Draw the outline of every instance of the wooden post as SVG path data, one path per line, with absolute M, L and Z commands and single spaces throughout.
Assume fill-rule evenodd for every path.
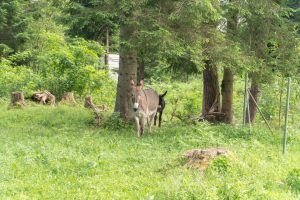
M 108 61 L 109 49 L 109 30 L 107 27 L 106 32 L 106 46 L 105 61 L 105 65 L 108 65 Z
M 282 104 L 282 99 L 283 91 L 282 87 L 283 89 L 284 79 L 282 79 L 280 87 L 280 95 L 279 110 L 279 115 L 278 124 L 280 129 L 281 127 L 281 116 Z
M 248 122 L 249 126 L 249 131 L 251 135 L 252 128 L 251 121 L 250 112 L 249 99 L 249 95 L 247 95 L 247 112 L 245 113 L 246 115 L 248 111 L 248 116 L 245 117 L 248 117 L 249 124 Z
M 288 123 L 288 117 L 289 105 L 290 91 L 291 79 L 289 76 L 288 81 L 287 91 L 286 104 L 285 120 L 284 134 L 283 145 L 283 154 L 285 154 L 286 150 L 287 133 Z
M 246 124 L 246 119 L 247 115 L 246 117 L 247 108 L 248 94 L 247 90 L 248 84 L 248 74 L 245 75 L 245 80 L 244 95 L 244 99 L 243 114 L 243 126 L 247 125 Z M 248 106 L 249 108 L 249 105 Z M 250 119 L 249 120 L 250 122 Z

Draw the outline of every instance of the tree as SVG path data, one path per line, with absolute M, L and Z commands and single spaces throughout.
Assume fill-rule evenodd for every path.
M 24 41 L 24 39 L 26 39 L 22 33 L 26 28 L 26 17 L 24 13 L 24 5 L 25 3 L 21 0 L 4 0 L 0 2 L 0 55 L 2 54 L 3 55 L 11 53 L 14 51 L 18 50 L 18 48 Z
M 131 47 L 129 43 L 134 36 L 136 29 L 135 24 L 129 24 L 130 22 L 125 23 L 120 25 L 120 43 L 121 41 L 120 50 L 120 62 L 118 76 L 117 94 L 116 98 L 115 107 L 115 112 L 120 112 L 123 118 L 129 118 L 130 100 L 130 96 L 131 90 L 130 81 L 132 80 L 137 81 L 137 54 L 136 49 Z
M 66 5 L 64 11 L 66 15 L 62 17 L 63 22 L 68 25 L 68 34 L 73 37 L 79 36 L 84 38 L 88 40 L 93 40 L 99 42 L 103 44 L 107 44 L 107 48 L 110 46 L 106 43 L 112 43 L 111 51 L 118 51 L 119 46 L 118 45 L 119 40 L 115 36 L 119 33 L 119 29 L 120 17 L 118 14 L 117 10 L 113 8 L 113 3 L 108 1 L 98 1 L 88 0 L 84 1 L 78 0 L 74 0 Z M 110 51 L 107 49 L 107 53 Z
M 225 114 L 223 121 L 224 122 L 230 124 L 234 123 L 233 122 L 233 87 L 234 77 L 232 69 L 228 66 L 225 66 L 224 68 L 222 84 L 221 83 L 222 103 L 222 107 L 221 112 Z M 226 32 L 228 40 L 235 40 L 235 36 L 238 35 L 238 20 L 239 22 L 238 10 L 233 8 L 233 6 L 229 5 L 227 12 L 226 21 L 227 23 Z M 229 4 L 233 2 L 234 1 L 229 1 Z
M 244 43 L 249 44 L 247 48 L 253 53 L 258 61 L 256 69 L 250 73 L 251 81 L 252 79 L 250 92 L 258 104 L 261 91 L 260 89 L 262 82 L 272 81 L 273 77 L 276 73 L 272 72 L 277 72 L 286 76 L 287 72 L 295 71 L 295 62 L 297 62 L 297 44 L 292 26 L 287 20 L 286 16 L 289 16 L 290 10 L 283 6 L 272 0 L 265 1 L 256 1 L 242 2 L 244 9 L 246 9 L 244 17 L 245 21 L 244 26 Z M 256 106 L 254 104 L 253 99 L 249 98 L 250 114 L 250 122 L 254 123 L 257 110 Z

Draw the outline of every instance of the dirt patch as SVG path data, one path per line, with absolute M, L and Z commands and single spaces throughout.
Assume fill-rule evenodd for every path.
M 198 149 L 190 150 L 184 153 L 183 155 L 188 161 L 186 164 L 187 167 L 199 169 L 203 171 L 207 168 L 212 160 L 220 156 L 227 156 L 229 152 L 227 149 L 223 148 L 211 148 L 209 149 Z

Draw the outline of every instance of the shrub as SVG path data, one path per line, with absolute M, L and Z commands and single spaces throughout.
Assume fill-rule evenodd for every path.
M 211 168 L 219 173 L 226 173 L 228 170 L 230 166 L 230 162 L 228 158 L 229 157 L 223 156 L 221 156 L 217 158 L 212 161 Z
M 18 52 L 0 60 L 0 96 L 8 96 L 11 91 L 23 91 L 27 96 L 34 91 L 41 90 L 48 90 L 55 95 L 58 99 L 62 96 L 64 92 L 74 92 L 80 96 L 87 95 L 100 96 L 99 98 L 95 98 L 106 104 L 110 104 L 114 98 L 111 91 L 115 88 L 115 83 L 109 78 L 109 74 L 100 58 L 104 54 L 104 49 L 99 43 L 85 40 L 80 38 L 76 38 L 71 40 L 62 35 L 41 31 L 36 38 L 42 42 L 42 49 L 30 48 L 27 50 Z
M 22 91 L 27 95 L 38 88 L 41 82 L 41 77 L 40 77 L 36 74 L 33 73 L 33 71 L 25 66 L 14 67 L 8 66 L 9 62 L 2 60 L 2 62 L 0 62 L 0 97 L 7 96 L 12 92 L 15 91 Z
M 109 116 L 104 119 L 102 126 L 107 129 L 114 130 L 120 130 L 125 129 L 130 127 L 130 124 L 122 119 L 119 112 L 114 112 Z
M 286 181 L 288 185 L 292 190 L 293 191 L 297 193 L 300 193 L 300 169 L 296 169 L 296 168 L 294 169 L 288 173 L 288 175 L 286 179 Z

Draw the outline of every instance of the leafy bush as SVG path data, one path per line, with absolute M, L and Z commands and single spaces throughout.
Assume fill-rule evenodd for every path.
M 211 165 L 212 169 L 213 169 L 218 172 L 221 173 L 226 173 L 228 170 L 230 166 L 230 162 L 228 158 L 229 157 L 223 156 L 221 156 L 213 160 Z
M 105 128 L 111 130 L 120 130 L 129 128 L 131 125 L 127 122 L 122 119 L 119 112 L 115 112 L 111 114 L 111 115 L 104 119 L 104 121 L 102 125 Z
M 16 91 L 22 91 L 26 94 L 25 95 L 30 93 L 38 88 L 40 83 L 41 83 L 41 78 L 30 69 L 24 66 L 14 67 L 9 66 L 7 61 L 3 59 L 0 63 L 0 95 L 1 97 L 6 96 L 11 92 Z
M 30 48 L 30 50 L 22 51 L 1 59 L 0 64 L 0 96 L 6 96 L 13 91 L 22 91 L 27 95 L 37 90 L 48 90 L 53 93 L 56 97 L 60 98 L 64 92 L 72 91 L 81 96 L 86 95 L 101 96 L 96 98 L 107 104 L 111 103 L 114 96 L 111 92 L 115 85 L 114 81 L 110 79 L 107 71 L 100 59 L 104 52 L 103 48 L 99 43 L 85 40 L 80 38 L 69 40 L 62 35 L 46 32 L 40 32 L 37 36 L 36 40 L 41 41 L 40 47 L 36 48 Z
M 160 83 L 162 82 L 152 80 L 151 85 L 157 91 L 161 94 L 165 91 L 169 91 L 168 92 L 165 98 L 166 104 L 165 114 L 164 120 L 166 117 L 170 117 L 177 121 L 177 117 L 173 116 L 172 118 L 172 113 L 177 115 L 181 117 L 184 122 L 191 122 L 190 118 L 195 116 L 199 116 L 201 109 L 201 85 L 199 84 L 200 80 L 196 77 L 193 81 L 192 78 L 189 83 L 178 82 L 166 83 Z
M 100 61 L 100 57 L 104 51 L 102 46 L 95 42 L 88 41 L 78 38 L 68 42 L 63 38 L 61 38 L 62 41 L 56 45 L 50 44 L 53 39 L 52 37 L 56 37 L 51 34 L 47 34 L 42 38 L 47 37 L 44 39 L 50 43 L 45 42 L 47 49 L 43 52 L 35 52 L 37 55 L 38 72 L 45 80 L 44 89 L 46 87 L 59 97 L 66 91 L 74 91 L 81 96 L 86 93 L 93 92 L 96 87 L 100 87 L 100 84 L 108 80 L 108 74 L 104 72 L 103 64 Z M 61 45 L 61 49 L 57 47 Z M 57 76 L 58 73 L 61 76 Z
M 289 173 L 286 179 L 288 185 L 292 190 L 293 191 L 297 193 L 300 193 L 300 169 L 296 169 L 296 168 L 289 172 Z

